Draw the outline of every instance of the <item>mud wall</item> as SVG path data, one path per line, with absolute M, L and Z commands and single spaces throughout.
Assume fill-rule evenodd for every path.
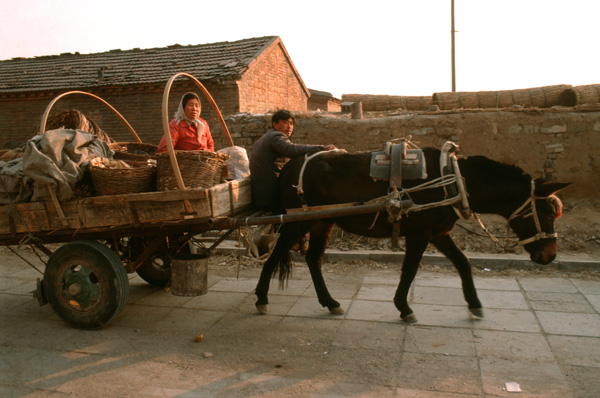
M 369 151 L 380 150 L 387 141 L 412 135 L 412 141 L 420 146 L 432 145 L 439 146 L 448 139 L 458 143 L 462 155 L 483 155 L 503 162 L 518 165 L 533 177 L 541 177 L 557 181 L 567 181 L 575 183 L 563 192 L 563 197 L 569 199 L 600 199 L 600 111 L 578 112 L 562 110 L 536 110 L 453 111 L 409 113 L 393 116 L 356 120 L 337 114 L 327 114 L 309 113 L 296 115 L 297 123 L 292 138 L 294 142 L 313 144 L 334 144 L 349 151 Z M 258 139 L 270 125 L 270 115 L 242 114 L 225 118 L 235 144 L 244 147 L 250 152 L 252 143 Z M 211 126 L 217 147 L 226 146 L 220 126 Z

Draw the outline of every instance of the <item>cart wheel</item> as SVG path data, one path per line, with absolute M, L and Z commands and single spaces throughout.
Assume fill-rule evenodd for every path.
M 129 289 L 127 273 L 118 256 L 106 246 L 98 242 L 92 241 L 78 241 L 65 244 L 53 253 L 48 261 L 44 275 L 44 287 L 48 301 L 55 312 L 66 322 L 72 326 L 84 329 L 98 329 L 112 321 L 123 309 L 127 300 Z
M 167 252 L 163 253 L 156 253 L 153 255 L 136 270 L 137 274 L 146 282 L 153 286 L 160 287 L 165 287 L 169 281 L 171 276 L 171 259 Z
M 140 265 L 136 270 L 137 274 L 146 282 L 153 286 L 163 288 L 168 284 L 171 278 L 171 260 L 173 248 L 169 248 L 163 244 L 151 255 L 149 259 Z M 133 250 L 133 253 L 137 253 L 143 251 L 144 244 L 143 240 L 139 238 L 131 238 L 129 242 Z M 189 246 L 185 244 L 178 253 L 185 254 L 189 254 L 190 252 Z

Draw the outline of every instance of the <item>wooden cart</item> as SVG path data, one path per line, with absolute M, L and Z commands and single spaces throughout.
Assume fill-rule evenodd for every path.
M 48 302 L 59 316 L 70 325 L 81 328 L 92 329 L 100 328 L 114 319 L 123 309 L 128 297 L 128 273 L 136 272 L 145 280 L 154 286 L 165 286 L 170 280 L 170 260 L 178 254 L 190 250 L 189 242 L 195 235 L 215 228 L 214 220 L 251 213 L 250 177 L 219 184 L 207 189 L 186 189 L 179 170 L 168 128 L 167 109 L 168 93 L 174 80 L 181 76 L 190 78 L 205 95 L 215 110 L 229 142 L 233 146 L 229 133 L 217 106 L 201 83 L 190 75 L 181 73 L 172 77 L 167 84 L 163 98 L 163 123 L 171 160 L 179 188 L 173 191 L 87 197 L 60 202 L 51 190 L 51 200 L 13 204 L 0 206 L 0 245 L 33 245 L 49 256 L 42 281 L 38 281 L 36 295 L 41 304 Z M 56 101 L 67 94 L 81 94 L 94 97 L 108 106 L 128 127 L 137 141 L 142 142 L 124 118 L 104 100 L 89 93 L 74 91 L 57 96 L 47 107 L 41 121 L 40 134 L 44 133 L 49 110 Z M 63 243 L 55 250 L 50 250 L 50 243 Z

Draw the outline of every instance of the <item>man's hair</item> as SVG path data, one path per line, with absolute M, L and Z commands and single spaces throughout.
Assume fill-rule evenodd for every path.
M 282 120 L 287 120 L 292 119 L 295 125 L 295 119 L 291 112 L 287 110 L 283 109 L 279 110 L 273 114 L 272 119 L 272 124 L 278 122 Z

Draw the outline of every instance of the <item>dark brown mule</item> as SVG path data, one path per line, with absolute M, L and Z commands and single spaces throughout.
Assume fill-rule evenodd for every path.
M 457 160 L 466 185 L 470 207 L 474 212 L 498 214 L 506 218 L 534 262 L 547 265 L 555 258 L 557 250 L 553 221 L 560 215 L 561 203 L 553 194 L 569 183 L 552 183 L 536 180 L 533 186 L 531 178 L 518 167 L 500 163 L 481 156 L 476 156 Z M 369 175 L 371 153 L 360 153 L 329 152 L 315 157 L 308 162 L 303 173 L 304 203 L 293 186 L 297 185 L 304 158 L 296 158 L 287 164 L 281 174 L 283 204 L 285 208 L 297 208 L 303 205 L 313 206 L 355 202 L 365 202 L 388 194 L 389 185 L 387 181 L 374 181 Z M 256 289 L 258 312 L 267 312 L 269 282 L 278 267 L 280 284 L 287 279 L 291 269 L 289 250 L 305 234 L 310 231 L 309 249 L 305 257 L 316 291 L 319 303 L 335 314 L 344 314 L 339 304 L 329 293 L 321 272 L 323 255 L 334 223 L 348 232 L 369 237 L 386 238 L 391 237 L 393 228 L 384 212 L 378 216 L 369 214 L 283 224 L 280 230 L 280 237 L 271 255 L 264 265 Z M 479 317 L 483 316 L 482 306 L 477 296 L 468 259 L 455 244 L 449 233 L 459 217 L 450 205 L 406 214 L 401 218 L 399 234 L 405 237 L 406 250 L 402 268 L 401 278 L 393 301 L 405 322 L 417 322 L 406 299 L 426 247 L 431 243 L 454 264 L 460 275 L 464 295 L 471 313 Z M 440 177 L 440 150 L 427 148 L 424 150 L 429 180 Z M 440 201 L 444 198 L 444 189 L 438 188 L 411 193 L 413 203 L 421 204 Z M 405 189 L 422 184 L 424 180 L 402 182 Z

